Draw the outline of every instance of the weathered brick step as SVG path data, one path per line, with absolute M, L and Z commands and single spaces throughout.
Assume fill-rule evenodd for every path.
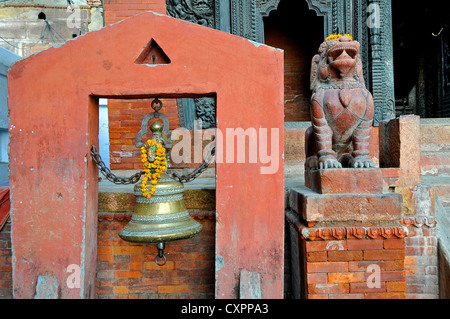
M 430 186 L 435 192 L 444 207 L 450 207 L 450 177 L 448 176 L 421 176 L 421 183 L 424 185 Z
M 450 151 L 450 119 L 444 118 L 442 119 L 421 119 L 421 152 L 429 152 Z
M 450 150 L 441 151 L 433 151 L 421 152 L 421 175 L 428 176 L 446 176 L 450 179 Z
M 450 177 L 450 119 L 443 118 L 445 119 L 421 119 L 421 174 L 431 176 L 440 176 L 445 175 Z

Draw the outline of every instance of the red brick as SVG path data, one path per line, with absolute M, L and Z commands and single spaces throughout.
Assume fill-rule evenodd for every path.
M 346 250 L 347 244 L 347 242 L 343 240 L 339 240 L 341 241 L 306 241 L 306 251 L 309 252 L 319 251 L 338 250 Z
M 12 282 L 10 281 L 2 281 L 4 280 L 0 281 L 0 288 L 11 288 L 12 286 Z
M 328 299 L 328 295 L 326 294 L 308 294 L 307 298 L 310 299 Z
M 97 250 L 97 254 L 100 255 L 111 255 L 113 252 L 113 247 L 98 247 Z
M 431 236 L 435 236 L 436 234 L 436 228 L 430 228 L 424 227 L 423 229 L 422 227 L 423 236 L 427 236 L 425 237 Z
M 331 294 L 348 293 L 349 291 L 349 284 L 309 284 L 308 287 L 308 293 L 315 294 Z
M 361 272 L 347 272 L 343 273 L 328 273 L 328 283 L 350 283 L 361 282 L 365 281 L 365 273 Z
M 385 282 L 380 281 L 379 286 L 379 288 L 375 287 L 370 288 L 367 282 L 350 283 L 350 293 L 369 293 L 382 292 L 386 292 L 386 286 Z
M 185 293 L 189 293 L 192 288 L 192 287 L 180 285 L 165 285 L 161 286 L 158 286 L 158 293 L 161 294 L 166 294 Z
M 307 284 L 314 284 L 319 283 L 324 284 L 322 283 L 327 283 L 327 277 L 328 277 L 326 273 L 309 273 L 307 274 L 307 278 L 306 280 Z
M 133 143 L 133 141 L 129 139 L 112 139 L 111 138 L 110 143 L 113 145 L 117 144 L 124 145 L 132 145 Z
M 389 271 L 400 270 L 404 270 L 405 268 L 404 260 L 402 259 L 398 260 L 389 260 L 385 261 L 385 266 L 383 270 Z
M 368 266 L 376 264 L 380 267 L 380 270 L 390 271 L 395 270 L 403 270 L 404 268 L 404 261 L 402 260 L 387 260 L 385 261 L 350 261 L 349 264 L 349 270 L 350 272 L 355 271 L 366 271 Z
M 114 255 L 118 255 L 135 254 L 142 254 L 143 252 L 143 246 L 118 246 L 114 247 Z
M 120 127 L 120 121 L 116 121 L 119 123 L 108 123 L 110 124 L 109 129 L 109 133 L 116 132 L 133 132 L 134 130 L 133 128 L 127 127 Z M 136 149 L 135 145 L 134 147 L 134 151 Z
M 350 293 L 346 294 L 330 294 L 328 295 L 328 299 L 362 299 L 364 298 L 364 294 L 360 293 Z
M 142 277 L 142 273 L 139 271 L 116 271 L 115 274 L 118 278 L 138 278 Z
M 363 252 L 361 251 L 329 251 L 328 254 L 328 261 L 349 261 L 362 260 L 363 258 Z
M 403 281 L 406 279 L 406 275 L 405 271 L 382 271 L 381 274 L 381 280 L 384 281 Z
M 368 266 L 375 264 L 379 266 L 382 271 L 385 267 L 385 262 L 380 261 L 376 262 L 372 261 L 350 261 L 349 264 L 349 271 L 352 272 L 366 272 Z
M 128 287 L 120 286 L 116 287 L 113 287 L 114 294 L 128 294 Z
M 403 250 L 370 250 L 368 251 L 364 251 L 364 260 L 372 260 L 376 261 L 377 260 L 387 260 L 404 259 L 405 257 L 405 251 Z
M 403 292 L 382 292 L 378 293 L 365 293 L 364 299 L 406 299 L 406 294 Z
M 327 272 L 344 272 L 348 271 L 348 263 L 344 262 L 309 262 L 306 264 L 306 268 L 308 273 Z
M 154 261 L 150 261 L 152 262 L 145 262 L 144 265 L 145 269 L 148 270 L 154 270 L 175 269 L 175 262 L 173 261 L 166 261 L 166 264 L 162 266 L 157 265 Z
M 347 240 L 347 249 L 350 250 L 371 250 L 375 249 L 380 250 L 378 249 L 383 249 L 383 240 L 381 239 L 375 239 L 373 240 Z
M 306 259 L 308 262 L 312 262 L 327 261 L 328 256 L 326 251 L 321 251 L 319 252 L 310 252 L 306 253 Z
M 405 239 L 387 239 L 385 240 L 384 241 L 384 248 L 387 249 L 404 249 L 405 247 Z
M 394 282 L 387 282 L 386 284 L 386 288 L 387 292 L 405 292 L 406 290 L 406 282 L 402 281 L 397 282 L 393 281 Z
M 142 270 L 143 267 L 141 262 L 130 262 L 129 265 L 129 269 L 132 270 Z

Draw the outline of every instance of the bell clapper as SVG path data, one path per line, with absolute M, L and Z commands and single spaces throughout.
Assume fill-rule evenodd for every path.
M 159 266 L 163 266 L 165 265 L 167 260 L 164 254 L 165 244 L 164 242 L 161 242 L 157 243 L 158 254 L 155 259 L 155 263 Z M 163 263 L 158 262 L 160 261 L 158 260 L 163 259 Z

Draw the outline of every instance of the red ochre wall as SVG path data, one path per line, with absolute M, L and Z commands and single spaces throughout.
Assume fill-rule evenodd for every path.
M 159 267 L 154 261 L 157 251 L 155 245 L 142 245 L 125 242 L 116 235 L 128 223 L 131 213 L 110 212 L 99 214 L 98 225 L 98 256 L 96 286 L 96 298 L 214 298 L 214 279 L 215 221 L 213 212 L 208 213 L 209 218 L 198 219 L 198 214 L 193 214 L 203 226 L 202 232 L 197 236 L 191 239 L 167 243 L 165 253 L 168 260 L 165 266 Z M 136 136 L 140 128 L 143 116 L 151 111 L 151 99 L 127 100 L 108 99 L 108 110 L 110 146 L 110 167 L 114 170 L 141 170 L 140 150 L 136 148 Z M 165 14 L 165 1 L 143 1 L 134 4 L 119 0 L 105 2 L 105 23 L 109 24 L 138 13 L 139 10 L 150 10 Z M 163 106 L 160 112 L 168 116 L 171 131 L 179 126 L 179 119 L 176 99 L 161 99 Z
M 207 94 L 217 91 L 219 128 L 262 126 L 283 129 L 283 56 L 281 51 L 265 46 L 256 46 L 247 40 L 187 22 L 150 13 L 145 13 L 86 35 L 56 48 L 52 48 L 21 61 L 11 68 L 8 79 L 12 126 L 10 148 L 11 159 L 24 157 L 23 166 L 11 165 L 11 202 L 12 236 L 13 249 L 17 260 L 13 265 L 14 295 L 18 298 L 31 298 L 38 292 L 56 294 L 62 298 L 92 298 L 97 281 L 99 266 L 95 257 L 97 239 L 102 237 L 103 228 L 98 226 L 98 173 L 92 160 L 85 157 L 91 145 L 97 143 L 98 129 L 97 101 L 93 98 L 84 103 L 89 95 L 104 97 L 154 96 L 160 93 L 164 96 L 186 97 L 182 94 Z M 258 163 L 235 165 L 228 163 L 217 163 L 216 199 L 217 223 L 222 226 L 215 230 L 215 255 L 206 251 L 206 255 L 224 261 L 217 270 L 211 264 L 206 268 L 215 272 L 215 295 L 219 298 L 236 298 L 241 270 L 256 271 L 261 274 L 261 289 L 263 298 L 282 298 L 284 214 L 284 178 L 281 170 L 273 175 L 254 178 L 265 165 Z M 27 98 L 37 99 L 31 90 L 24 94 L 23 89 L 41 70 L 46 61 L 52 61 L 53 68 L 49 69 L 41 85 L 49 87 L 64 82 L 64 74 L 77 74 L 80 78 L 78 90 L 66 86 L 64 90 L 49 90 L 40 94 L 35 111 L 26 118 L 18 116 Z M 153 36 L 170 57 L 173 63 L 162 68 L 141 66 L 135 63 L 137 53 Z M 43 148 L 30 159 L 21 154 L 28 144 L 37 146 L 36 140 L 44 140 L 56 131 L 62 133 L 50 148 Z M 61 271 L 66 264 L 83 266 L 82 286 L 78 287 L 65 286 L 67 274 Z M 40 131 L 39 136 L 32 136 L 34 127 L 24 122 L 42 123 L 41 118 L 62 118 L 67 116 L 71 121 L 53 121 L 59 124 Z M 278 169 L 283 169 L 283 155 L 284 136 L 282 132 L 278 137 L 279 152 L 277 157 Z M 238 97 L 246 94 L 253 95 L 254 114 L 245 110 L 246 102 Z M 81 53 L 72 58 L 70 66 L 63 73 L 60 65 L 66 65 L 67 51 Z M 33 178 L 42 182 L 37 188 L 25 189 L 20 180 L 25 178 L 34 186 Z M 31 280 L 53 279 L 51 291 Z M 257 197 L 268 193 L 272 194 L 263 203 L 248 201 L 249 196 Z M 61 175 L 53 173 L 62 165 L 65 177 L 61 185 Z M 88 49 L 102 44 L 105 50 L 94 53 Z M 60 96 L 74 95 L 61 107 Z M 38 198 L 37 203 L 19 200 L 26 196 Z M 127 251 L 109 246 L 113 254 Z M 126 256 L 122 261 L 128 264 L 128 275 L 133 274 Z M 56 235 L 64 240 L 64 244 L 55 244 Z M 198 49 L 197 55 L 185 55 L 194 48 Z M 116 225 L 109 225 L 108 232 L 115 233 Z M 65 214 L 44 214 L 62 209 Z M 45 162 L 39 160 L 41 153 L 48 155 Z M 185 41 L 173 42 L 177 36 L 184 37 Z M 257 86 L 251 84 L 259 79 L 266 79 Z M 127 284 L 138 285 L 132 277 Z M 203 42 L 208 43 L 208 49 L 198 44 Z M 202 259 L 192 256 L 194 264 Z M 50 237 L 41 236 L 41 232 L 50 233 Z M 225 54 L 214 55 L 220 48 Z M 180 258 L 179 265 L 190 258 Z M 142 263 L 142 268 L 147 269 L 151 265 Z M 227 149 L 218 148 L 220 152 L 226 153 Z M 85 198 L 84 202 L 70 199 Z M 67 140 L 64 134 L 72 136 Z M 68 191 L 74 197 L 66 196 Z M 161 294 L 165 288 L 158 288 Z M 191 294 L 193 289 L 185 288 Z

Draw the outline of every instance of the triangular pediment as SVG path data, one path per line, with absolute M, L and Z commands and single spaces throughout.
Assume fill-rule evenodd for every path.
M 170 64 L 171 60 L 154 39 L 151 39 L 144 48 L 141 52 L 137 59 L 136 58 L 135 64 L 147 64 L 151 65 L 162 64 Z

